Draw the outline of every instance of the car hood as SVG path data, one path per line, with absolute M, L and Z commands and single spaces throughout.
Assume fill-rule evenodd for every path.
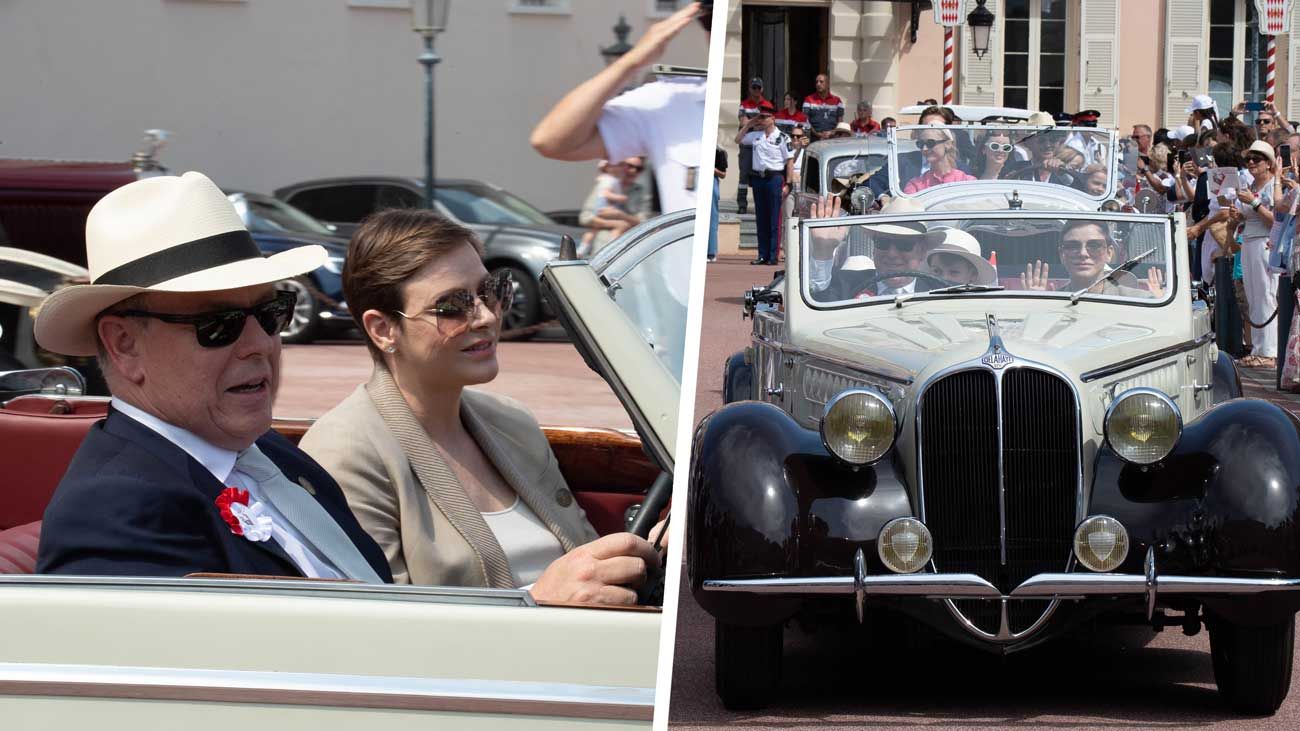
M 1012 356 L 1049 365 L 1074 378 L 1083 372 L 1187 341 L 1188 333 L 1172 333 L 1166 328 L 1157 329 L 1147 308 L 1119 307 L 1085 310 L 1064 305 L 1030 312 L 989 304 L 983 308 L 954 311 L 903 310 L 879 308 L 882 313 L 867 316 L 860 324 L 842 325 L 818 330 L 798 345 L 812 354 L 825 356 L 898 380 L 911 381 L 925 372 L 936 372 L 954 364 L 979 359 L 990 347 L 989 315 L 993 316 L 1006 351 Z
M 344 237 L 317 235 L 302 233 L 279 233 L 253 232 L 252 235 L 255 241 L 275 244 L 286 248 L 316 244 L 324 247 L 331 256 L 345 256 L 348 246 L 348 238 Z

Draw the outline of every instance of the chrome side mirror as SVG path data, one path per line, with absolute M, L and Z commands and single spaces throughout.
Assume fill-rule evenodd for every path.
M 0 372 L 0 393 L 7 397 L 36 393 L 49 395 L 70 396 L 78 396 L 84 394 L 86 389 L 85 381 L 82 375 L 74 369 L 66 366 Z

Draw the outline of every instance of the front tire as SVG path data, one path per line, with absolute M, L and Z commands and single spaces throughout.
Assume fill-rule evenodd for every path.
M 755 627 L 748 627 L 733 625 L 715 620 L 715 687 L 724 707 L 730 710 L 752 710 L 762 708 L 768 704 L 779 683 L 783 649 L 783 624 Z
M 1235 625 L 1221 619 L 1211 618 L 1209 625 L 1211 653 L 1216 684 L 1224 701 L 1236 712 L 1252 715 L 1273 715 L 1288 695 L 1292 673 L 1295 636 L 1295 620 L 1293 616 L 1281 623 L 1260 627 Z
M 276 290 L 293 292 L 295 296 L 295 302 L 293 315 L 289 323 L 281 333 L 281 341 L 286 344 L 305 344 L 313 342 L 318 336 L 322 327 L 320 316 L 321 306 L 314 295 L 314 287 L 303 277 L 279 281 L 276 285 Z

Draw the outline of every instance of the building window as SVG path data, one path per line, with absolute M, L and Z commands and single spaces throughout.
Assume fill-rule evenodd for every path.
M 650 17 L 667 17 L 685 5 L 686 0 L 647 0 L 648 5 L 647 14 Z
M 1067 23 L 1067 0 L 1006 0 L 1003 36 L 1003 102 L 1004 106 L 1057 113 L 1062 111 L 1065 104 Z
M 1236 101 L 1246 99 L 1251 91 L 1249 71 L 1252 48 L 1250 35 L 1257 32 L 1254 3 L 1247 0 L 1209 0 L 1208 91 L 1217 104 L 1220 117 L 1227 116 Z M 1267 36 L 1260 34 L 1258 38 L 1259 61 L 1255 64 L 1258 79 L 1258 88 L 1261 101 L 1266 90 Z
M 559 14 L 566 15 L 571 14 L 570 4 L 569 0 L 511 0 L 510 13 L 537 14 Z

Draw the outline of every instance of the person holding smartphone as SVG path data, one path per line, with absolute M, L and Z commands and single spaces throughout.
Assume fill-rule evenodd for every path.
M 1243 157 L 1247 168 L 1253 178 L 1252 184 L 1242 187 L 1237 193 L 1236 206 L 1243 216 L 1241 263 L 1247 303 L 1247 315 L 1251 328 L 1252 354 L 1239 362 L 1245 366 L 1275 369 L 1277 352 L 1277 324 L 1274 318 L 1277 307 L 1277 275 L 1268 270 L 1268 237 L 1275 221 L 1274 175 L 1277 159 L 1273 147 L 1263 140 L 1256 140 L 1248 149 Z

